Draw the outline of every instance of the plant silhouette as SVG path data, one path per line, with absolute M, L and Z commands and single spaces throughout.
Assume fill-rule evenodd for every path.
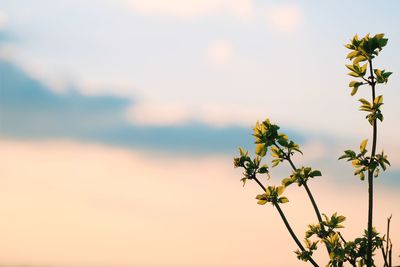
M 381 108 L 383 104 L 383 95 L 377 95 L 377 87 L 387 83 L 389 78 L 392 73 L 384 70 L 373 67 L 374 60 L 386 45 L 388 41 L 382 33 L 372 36 L 368 34 L 360 39 L 356 34 L 349 43 L 344 46 L 350 50 L 347 56 L 351 63 L 345 66 L 351 71 L 347 74 L 355 79 L 348 83 L 353 97 L 361 87 L 369 88 L 371 92 L 371 99 L 359 99 L 361 105 L 359 110 L 367 113 L 366 118 L 372 129 L 372 142 L 369 149 L 367 139 L 361 141 L 358 151 L 347 149 L 339 159 L 344 159 L 350 162 L 354 168 L 354 175 L 358 176 L 362 181 L 366 180 L 368 189 L 368 203 L 367 226 L 363 236 L 350 240 L 345 239 L 340 231 L 346 218 L 336 213 L 329 216 L 321 212 L 309 186 L 310 180 L 322 175 L 320 171 L 306 166 L 297 167 L 292 157 L 296 153 L 303 154 L 299 146 L 285 134 L 279 131 L 280 127 L 267 119 L 261 122 L 257 122 L 253 130 L 255 149 L 255 156 L 251 157 L 243 148 L 239 148 L 239 156 L 234 159 L 234 167 L 243 168 L 243 186 L 249 180 L 255 181 L 264 192 L 256 196 L 259 205 L 272 204 L 276 209 L 283 222 L 298 248 L 296 252 L 297 259 L 308 262 L 314 266 L 320 266 L 312 256 L 321 244 L 326 250 L 329 256 L 329 262 L 325 265 L 334 267 L 345 266 L 345 263 L 355 267 L 365 266 L 369 267 L 376 266 L 374 259 L 377 249 L 382 253 L 384 267 L 392 267 L 392 243 L 390 237 L 390 216 L 387 221 L 387 227 L 385 235 L 381 236 L 373 226 L 374 178 L 378 177 L 381 171 L 385 171 L 390 164 L 384 151 L 377 153 L 377 143 L 378 123 L 384 120 Z M 293 230 L 283 211 L 281 206 L 290 200 L 283 195 L 285 188 L 295 183 L 304 189 L 311 203 L 318 223 L 308 225 L 303 244 Z M 265 186 L 259 179 L 259 175 L 266 175 L 269 179 L 269 165 L 261 163 L 268 153 L 272 156 L 271 166 L 275 167 L 284 162 L 290 166 L 291 174 L 282 180 L 280 186 Z

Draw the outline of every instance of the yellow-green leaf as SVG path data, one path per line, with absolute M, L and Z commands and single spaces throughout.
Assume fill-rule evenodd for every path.
M 265 200 L 259 200 L 258 199 L 257 204 L 262 205 L 264 205 L 269 201 Z
M 285 188 L 283 187 L 285 186 L 281 186 L 277 187 L 277 194 L 278 196 L 282 194 Z
M 374 103 L 375 105 L 383 103 L 383 97 L 384 96 L 380 95 L 378 96 L 374 99 Z
M 363 152 L 366 150 L 367 142 L 368 144 L 368 139 L 366 139 L 362 141 L 360 145 L 360 151 Z
M 279 203 L 283 203 L 281 204 L 289 202 L 289 199 L 286 197 L 281 197 L 278 199 Z
M 265 144 L 256 144 L 255 151 L 255 153 L 261 157 L 264 157 L 266 154 Z

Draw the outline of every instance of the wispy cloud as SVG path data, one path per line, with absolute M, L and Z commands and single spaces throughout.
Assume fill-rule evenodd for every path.
M 179 103 L 172 104 L 164 103 L 155 103 L 151 101 L 142 101 L 135 104 L 127 110 L 126 115 L 128 120 L 132 123 L 138 125 L 166 126 L 170 125 L 177 125 L 189 122 L 193 117 L 188 107 Z
M 184 111 L 177 107 L 172 106 L 166 109 L 153 110 L 153 106 L 147 109 L 139 104 L 135 110 L 135 103 L 127 99 L 113 96 L 84 96 L 73 90 L 68 91 L 62 94 L 56 94 L 37 81 L 28 76 L 16 66 L 0 59 L 0 71 L 2 75 L 2 81 L 0 104 L 0 136 L 8 138 L 20 138 L 25 139 L 42 138 L 67 138 L 107 144 L 117 146 L 142 148 L 163 151 L 187 152 L 196 153 L 219 153 L 235 151 L 237 146 L 251 143 L 249 129 L 241 127 L 216 127 L 194 121 L 190 118 L 186 119 Z M 181 118 L 185 120 L 177 124 Z M 132 116 L 129 121 L 129 111 Z

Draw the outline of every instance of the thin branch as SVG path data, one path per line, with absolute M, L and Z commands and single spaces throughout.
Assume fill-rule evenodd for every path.
M 300 249 L 300 250 L 305 251 L 305 249 L 303 245 L 301 243 L 292 229 L 286 217 L 280 207 L 278 203 L 273 203 L 274 205 L 277 209 L 285 225 L 291 236 L 297 245 Z M 253 178 L 252 179 L 256 181 L 256 183 L 263 189 L 264 193 L 266 190 L 265 186 L 259 181 L 255 175 L 251 177 Z M 309 262 L 315 267 L 319 267 L 319 265 L 313 260 L 311 256 L 309 258 Z
M 325 230 L 322 219 L 321 214 L 313 196 L 310 189 L 309 188 L 306 181 L 302 181 L 302 185 L 303 184 L 305 189 L 312 204 L 317 217 L 320 225 L 323 231 L 325 232 Z M 284 157 L 289 163 L 293 170 L 296 171 L 297 169 L 292 160 L 291 159 L 290 154 L 283 151 L 283 150 L 275 141 L 274 144 L 281 152 L 284 156 Z
M 368 170 L 368 227 L 367 258 L 367 267 L 372 267 L 372 236 L 373 214 L 373 170 Z M 377 134 L 377 120 L 378 119 L 374 118 L 373 125 L 373 140 L 370 161 L 371 164 L 376 153 Z M 368 59 L 371 80 L 370 84 L 372 91 L 372 103 L 375 99 L 375 86 L 376 84 L 373 73 L 372 59 Z
M 277 209 L 281 217 L 284 222 L 287 229 L 294 240 L 299 247 L 302 251 L 305 251 L 305 249 L 293 231 L 288 222 L 285 216 L 278 203 L 274 203 L 274 205 Z M 313 266 L 318 267 L 320 266 L 315 262 L 311 256 L 310 256 L 308 260 Z

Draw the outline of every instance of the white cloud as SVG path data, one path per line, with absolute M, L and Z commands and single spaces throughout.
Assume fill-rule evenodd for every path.
M 186 106 L 176 103 L 162 103 L 148 102 L 146 101 L 144 102 L 135 103 L 133 107 L 129 108 L 126 113 L 127 119 L 131 122 L 135 124 L 144 125 L 156 125 L 160 126 L 169 125 L 174 125 L 183 123 L 187 121 L 192 117 Z
M 224 65 L 229 63 L 233 58 L 234 53 L 234 49 L 232 43 L 226 40 L 217 40 L 210 43 L 207 50 L 207 54 L 209 62 L 214 65 Z
M 259 108 L 253 108 L 239 109 L 233 105 L 225 106 L 220 106 L 212 104 L 204 104 L 200 106 L 190 106 L 175 102 L 170 102 L 162 101 L 156 102 L 147 100 L 136 103 L 126 111 L 126 116 L 129 121 L 134 124 L 145 125 L 156 125 L 160 126 L 171 125 L 176 125 L 191 121 L 198 121 L 216 127 L 226 127 L 232 125 L 238 125 L 250 127 L 255 123 L 256 118 L 257 118 L 264 114 Z
M 255 122 L 263 113 L 259 108 L 255 108 L 249 107 L 245 109 L 238 108 L 237 106 L 231 105 L 223 106 L 219 105 L 203 105 L 199 110 L 198 114 L 199 120 L 200 120 L 215 127 L 224 127 L 230 125 L 243 125 L 248 127 L 252 126 Z
M 250 19 L 253 15 L 254 9 L 252 0 L 192 0 L 190 1 L 184 0 L 124 0 L 122 1 L 131 8 L 135 12 L 146 15 L 162 15 L 174 17 L 182 19 L 189 19 L 198 18 L 203 16 L 216 15 L 222 13 L 230 14 L 240 19 Z
M 292 4 L 281 4 L 283 5 L 270 6 L 268 7 L 266 17 L 267 15 L 267 20 L 271 30 L 281 32 L 285 32 L 287 33 L 294 32 L 300 28 L 304 18 L 303 10 L 298 5 Z

